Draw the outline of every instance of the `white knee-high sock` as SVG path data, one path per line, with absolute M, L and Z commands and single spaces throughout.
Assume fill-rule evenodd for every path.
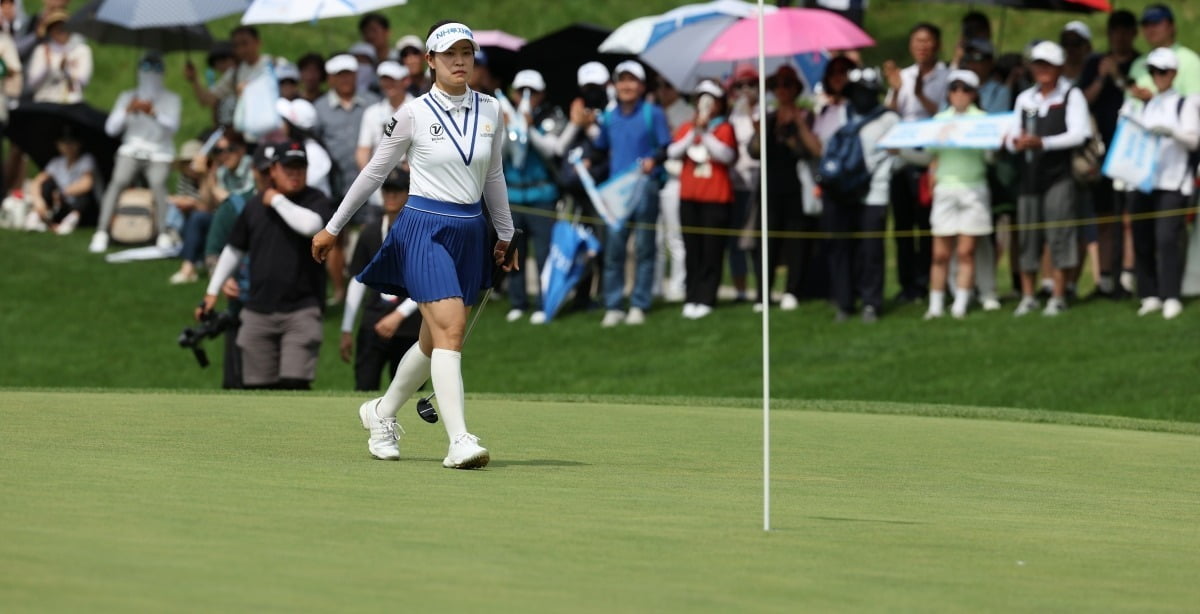
M 380 418 L 395 417 L 399 409 L 430 377 L 431 369 L 431 358 L 421 351 L 419 342 L 412 345 L 402 358 L 399 364 L 395 375 L 382 399 L 377 406 L 376 413 Z
M 450 440 L 466 432 L 464 391 L 461 368 L 461 352 L 443 349 L 434 349 L 431 358 L 431 377 L 438 404 L 438 412 Z

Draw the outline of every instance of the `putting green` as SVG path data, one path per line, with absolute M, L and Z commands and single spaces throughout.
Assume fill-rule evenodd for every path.
M 401 462 L 371 461 L 355 413 L 361 397 L 304 395 L 2 392 L 0 398 L 0 605 L 6 611 L 355 611 L 378 609 L 543 612 L 715 611 L 1107 611 L 1190 610 L 1200 601 L 1200 481 L 1200 439 L 1194 435 L 1064 425 L 895 415 L 792 410 L 773 413 L 773 532 L 762 532 L 761 415 L 751 409 L 471 399 L 468 403 L 472 428 L 494 452 L 486 471 L 460 472 L 441 469 L 445 438 L 440 425 L 424 425 L 407 406 L 399 417 L 407 430 Z

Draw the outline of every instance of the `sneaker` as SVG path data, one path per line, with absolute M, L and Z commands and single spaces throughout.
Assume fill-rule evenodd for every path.
M 929 321 L 937 319 L 944 317 L 944 311 L 940 310 L 936 310 L 931 308 L 932 309 L 927 310 L 923 316 L 924 321 Z
M 1119 286 L 1127 292 L 1129 293 L 1133 293 L 1136 287 L 1136 276 L 1134 272 L 1129 270 L 1123 270 L 1119 276 L 1118 281 Z
M 197 282 L 198 278 L 198 274 L 194 270 L 187 272 L 180 270 L 170 276 L 169 281 L 170 285 L 178 285 Z
M 1058 316 L 1067 309 L 1067 304 L 1064 298 L 1051 298 L 1046 304 L 1046 305 L 1041 314 L 1046 317 L 1051 317 Z
M 711 314 L 714 308 L 705 304 L 695 304 L 694 306 L 692 319 L 701 319 Z
M 545 312 L 540 310 L 532 313 L 529 320 L 530 324 L 537 325 L 541 325 L 545 323 L 547 319 Z
M 862 315 L 862 322 L 869 324 L 877 322 L 879 317 L 875 307 L 867 305 L 863 308 Z
M 1016 317 L 1021 317 L 1027 315 L 1039 307 L 1039 302 L 1032 296 L 1024 296 L 1021 300 L 1017 307 L 1012 314 Z
M 69 235 L 74 231 L 78 224 L 80 217 L 79 211 L 70 211 L 57 226 L 55 229 L 55 233 L 59 235 Z
M 791 311 L 797 309 L 799 305 L 799 302 L 796 296 L 790 293 L 785 293 L 781 298 L 780 305 L 780 309 L 784 311 Z
M 997 311 L 1001 309 L 1001 303 L 997 298 L 993 297 L 989 297 L 982 300 L 982 309 L 985 311 Z
M 643 310 L 636 307 L 631 307 L 623 322 L 628 325 L 640 325 L 645 323 L 645 315 Z
M 1149 297 L 1141 300 L 1141 304 L 1137 314 L 1139 316 L 1144 316 L 1159 311 L 1163 309 L 1163 303 L 1158 297 Z
M 664 301 L 674 303 L 683 302 L 686 298 L 686 293 L 682 288 L 674 287 L 669 287 L 664 293 L 663 297 Z
M 1183 306 L 1179 299 L 1172 298 L 1163 302 L 1162 312 L 1164 319 L 1170 320 L 1179 316 L 1183 310 Z
M 697 304 L 691 303 L 687 303 L 683 306 L 681 314 L 683 318 L 688 319 L 695 319 L 694 313 L 697 306 Z
M 951 315 L 954 319 L 961 320 L 965 318 L 967 314 L 968 308 L 966 303 L 961 303 L 956 302 L 951 307 L 950 311 Z
M 92 253 L 102 253 L 106 251 L 108 247 L 109 239 L 108 233 L 104 231 L 97 231 L 93 236 L 89 244 L 88 250 Z
M 524 310 L 514 308 L 509 311 L 506 315 L 506 321 L 511 323 L 516 321 L 522 318 L 524 314 Z
M 443 467 L 461 469 L 476 469 L 485 467 L 490 461 L 489 451 L 478 444 L 479 438 L 469 433 L 463 433 L 455 438 L 449 448 L 448 453 L 443 462 Z
M 371 433 L 368 442 L 368 451 L 374 458 L 382 460 L 398 460 L 400 456 L 398 443 L 400 436 L 404 431 L 398 424 L 394 417 L 380 418 L 376 413 L 376 408 L 382 397 L 364 402 L 360 407 L 359 413 L 362 426 Z
M 601 324 L 602 327 L 607 328 L 615 327 L 624 321 L 625 317 L 624 311 L 616 310 L 607 310 Z
M 176 248 L 177 244 L 174 238 L 168 233 L 164 232 L 157 235 L 156 245 L 159 249 L 166 250 L 172 250 Z
M 26 216 L 22 224 L 22 228 L 27 231 L 36 232 L 44 232 L 48 229 L 47 226 L 40 216 L 34 211 L 30 211 Z

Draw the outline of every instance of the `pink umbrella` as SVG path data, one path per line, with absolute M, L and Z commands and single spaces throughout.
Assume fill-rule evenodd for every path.
M 854 49 L 873 46 L 875 41 L 851 21 L 835 13 L 820 9 L 784 8 L 764 16 L 765 55 L 769 57 L 792 56 L 809 52 Z M 700 62 L 719 61 L 729 62 L 753 58 L 758 56 L 758 28 L 757 19 L 751 18 L 738 21 L 717 37 L 700 58 Z
M 516 52 L 525 44 L 526 40 L 509 33 L 499 30 L 478 30 L 473 32 L 475 40 L 481 47 L 495 47 L 505 49 Z

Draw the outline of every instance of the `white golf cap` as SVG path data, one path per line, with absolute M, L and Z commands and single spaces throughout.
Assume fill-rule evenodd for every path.
M 281 62 L 275 66 L 275 73 L 277 81 L 290 80 L 299 81 L 299 71 L 296 65 L 289 63 L 283 63 Z
M 1147 66 L 1163 70 L 1178 70 L 1179 65 L 1178 56 L 1175 51 L 1170 48 L 1164 47 L 1159 47 L 1150 52 L 1147 57 Z
M 540 92 L 545 91 L 546 87 L 544 77 L 538 71 L 530 69 L 526 69 L 518 72 L 515 76 L 512 82 L 512 88 L 516 90 L 527 88 Z
M 723 98 L 726 94 L 719 84 L 714 81 L 706 78 L 697 85 L 693 93 L 696 95 L 708 94 L 716 98 Z
M 951 84 L 957 82 L 961 82 L 973 89 L 978 89 L 980 85 L 979 79 L 976 73 L 972 71 L 960 69 L 950 71 L 948 75 L 946 83 Z
M 602 63 L 595 61 L 591 61 L 580 66 L 577 72 L 577 80 L 580 87 L 587 85 L 605 85 L 610 79 L 610 74 L 608 69 Z
M 402 37 L 398 40 L 394 47 L 398 51 L 402 51 L 407 48 L 414 48 L 423 54 L 425 51 L 424 41 L 416 35 L 409 34 Z
M 280 97 L 275 104 L 276 112 L 284 119 L 294 126 L 303 130 L 311 130 L 317 122 L 317 113 L 315 107 L 305 99 L 288 100 Z
M 627 60 L 618 64 L 613 72 L 619 79 L 621 74 L 627 73 L 632 75 L 639 80 L 644 82 L 646 78 L 644 67 L 638 62 L 633 60 Z
M 1067 23 L 1063 28 L 1062 33 L 1070 32 L 1076 34 L 1089 42 L 1092 41 L 1092 34 L 1089 26 L 1081 21 L 1075 20 Z
M 387 77 L 396 80 L 401 80 L 409 77 L 409 70 L 404 66 L 398 62 L 392 60 L 388 60 L 380 63 L 376 68 L 376 73 L 379 78 Z
M 430 52 L 439 53 L 447 51 L 456 43 L 462 40 L 468 40 L 476 53 L 481 49 L 474 39 L 473 32 L 463 24 L 455 22 L 442 25 L 433 31 L 426 40 L 425 48 Z
M 378 60 L 375 48 L 365 41 L 359 41 L 354 44 L 348 49 L 347 53 L 356 56 L 365 56 L 370 58 L 373 60 Z
M 1064 52 L 1061 46 L 1051 41 L 1042 41 L 1035 45 L 1030 52 L 1030 61 L 1035 62 L 1041 61 L 1060 68 L 1064 63 Z
M 333 57 L 326 62 L 325 67 L 326 73 L 331 76 L 343 72 L 357 72 L 358 66 L 358 61 L 354 56 L 347 54 L 340 54 Z

